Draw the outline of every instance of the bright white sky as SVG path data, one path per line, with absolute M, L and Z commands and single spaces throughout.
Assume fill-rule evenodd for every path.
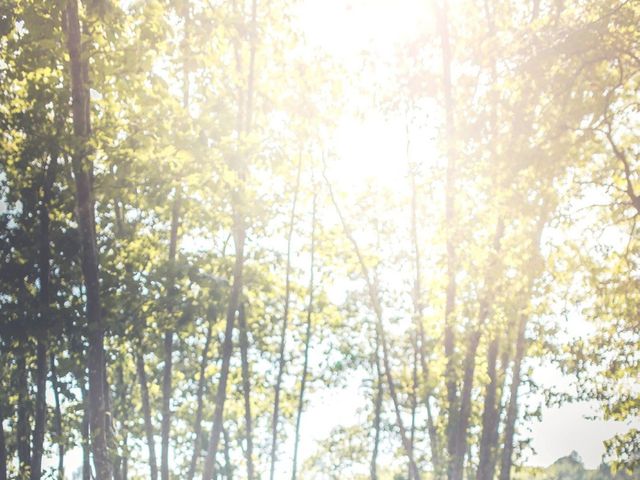
M 307 0 L 301 5 L 300 18 L 309 43 L 327 52 L 344 63 L 357 65 L 360 53 L 366 51 L 379 58 L 389 57 L 395 50 L 395 45 L 410 39 L 431 22 L 429 0 Z M 363 119 L 347 118 L 339 124 L 334 150 L 341 163 L 341 178 L 332 179 L 341 184 L 363 181 L 362 172 L 366 172 L 383 186 L 401 188 L 406 181 L 404 164 L 399 168 L 398 159 L 404 159 L 404 125 L 401 120 L 384 120 L 381 115 L 372 112 Z M 630 428 L 623 423 L 588 420 L 584 417 L 596 412 L 588 404 L 572 404 L 556 408 L 543 408 L 543 421 L 531 421 L 526 427 L 530 432 L 535 453 L 529 460 L 530 465 L 545 466 L 576 449 L 589 469 L 599 466 L 604 450 L 602 441 Z M 320 399 L 314 399 L 302 422 L 306 439 L 302 447 L 303 457 L 313 452 L 315 441 L 325 438 L 333 427 L 339 424 L 348 425 L 354 422 L 356 409 L 361 405 L 362 397 L 355 382 L 343 390 L 332 391 Z M 534 378 L 544 386 L 561 385 L 568 382 L 555 367 L 545 366 L 534 369 Z M 412 148 L 419 148 L 418 155 L 426 155 L 434 150 L 433 140 L 426 138 Z M 582 328 L 576 318 L 565 326 L 569 335 L 578 335 Z

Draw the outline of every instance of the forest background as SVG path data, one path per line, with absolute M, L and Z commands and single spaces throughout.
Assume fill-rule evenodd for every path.
M 165 479 L 291 478 L 384 479 L 636 478 L 640 459 L 638 279 L 638 141 L 639 1 L 512 2 L 503 0 L 298 2 L 284 0 L 0 1 L 0 310 L 0 478 Z M 588 473 L 575 453 L 539 470 L 574 449 L 585 449 Z

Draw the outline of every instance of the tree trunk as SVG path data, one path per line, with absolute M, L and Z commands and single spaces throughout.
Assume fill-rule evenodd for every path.
M 17 411 L 16 439 L 18 458 L 18 472 L 26 477 L 29 468 L 30 460 L 30 430 L 28 390 L 28 380 L 26 362 L 26 349 L 24 344 L 19 346 L 16 354 L 17 380 L 18 400 Z M 21 344 L 27 341 L 24 339 L 20 339 Z
M 169 330 L 165 332 L 163 344 L 163 356 L 164 360 L 162 390 L 162 409 L 161 432 L 161 480 L 169 480 L 169 468 L 168 464 L 169 446 L 170 419 L 171 413 L 170 404 L 172 393 L 172 368 L 173 346 L 173 326 L 168 326 Z
M 121 362 L 117 368 L 116 374 L 117 376 L 117 390 L 121 413 L 120 422 L 120 435 L 122 439 L 121 443 L 121 447 L 115 460 L 115 469 L 114 478 L 117 477 L 121 480 L 126 480 L 127 474 L 127 469 L 128 449 L 127 445 L 128 435 L 128 426 L 129 410 L 127 407 L 128 388 L 124 378 L 124 370 Z
M 87 358 L 89 374 L 89 393 L 91 444 L 96 472 L 96 480 L 111 480 L 111 464 L 107 439 L 107 417 L 104 387 L 105 383 L 104 328 L 101 316 L 98 258 L 95 233 L 94 203 L 92 187 L 92 165 L 88 158 L 89 150 L 88 142 L 90 135 L 90 99 L 87 81 L 89 60 L 87 52 L 82 50 L 82 36 L 78 14 L 78 0 L 69 0 L 66 7 L 68 46 L 70 65 L 73 129 L 76 145 L 72 154 L 72 166 L 76 189 L 77 219 L 80 235 L 82 256 L 81 261 L 87 304 L 86 308 L 89 344 Z
M 105 371 L 104 386 L 105 410 L 109 413 L 106 419 L 107 429 L 106 433 L 107 441 L 111 455 L 111 472 L 114 480 L 122 480 L 120 474 L 120 457 L 117 452 L 115 436 L 115 432 L 111 394 L 110 388 L 106 377 L 106 373 Z M 115 382 L 117 385 L 117 378 Z
M 277 445 L 280 399 L 282 378 L 284 373 L 285 359 L 286 336 L 288 324 L 290 297 L 290 284 L 291 264 L 292 242 L 293 233 L 295 222 L 295 213 L 300 183 L 302 160 L 302 155 L 301 153 L 298 163 L 296 182 L 291 210 L 289 226 L 287 238 L 287 254 L 285 280 L 285 288 L 284 311 L 280 337 L 278 364 L 278 370 L 275 388 L 274 408 L 272 418 L 272 434 L 271 451 L 270 474 L 270 480 L 274 480 L 275 466 L 277 454 Z
M 504 446 L 502 451 L 500 475 L 499 480 L 510 480 L 513 454 L 513 445 L 515 434 L 515 425 L 518 414 L 518 392 L 521 381 L 521 369 L 526 347 L 526 341 L 525 337 L 527 318 L 523 313 L 520 318 L 518 324 L 516 347 L 512 376 L 512 381 L 510 387 L 510 395 L 505 423 Z
M 471 411 L 472 403 L 471 397 L 476 363 L 475 356 L 478 348 L 481 335 L 481 328 L 472 331 L 469 341 L 464 363 L 463 376 L 463 384 L 460 396 L 460 408 L 457 419 L 456 425 L 457 429 L 454 439 L 454 448 L 449 467 L 449 478 L 453 480 L 462 480 L 464 471 L 464 463 L 467 450 L 467 433 Z
M 410 441 L 412 452 L 415 457 L 415 451 L 414 447 L 415 443 L 416 418 L 417 402 L 418 378 L 418 355 L 417 332 L 413 332 L 412 335 L 413 359 L 412 376 L 412 383 L 410 395 L 411 407 Z M 411 479 L 411 469 L 409 464 L 408 474 L 408 478 Z
M 410 163 L 410 144 L 409 131 L 407 126 L 406 156 L 409 163 L 409 175 L 411 182 L 411 235 L 414 253 L 414 286 L 412 294 L 414 328 L 418 331 L 415 340 L 414 350 L 419 356 L 425 390 L 424 402 L 427 410 L 427 425 L 432 455 L 431 460 L 434 471 L 437 475 L 440 467 L 437 432 L 431 410 L 430 401 L 431 393 L 428 389 L 428 383 L 429 371 L 427 365 L 426 338 L 423 322 L 423 305 L 422 301 L 420 244 L 418 235 L 417 200 L 418 195 L 416 181 L 416 167 Z M 417 358 L 414 358 L 414 385 L 418 386 L 417 371 Z M 412 439 L 414 426 L 412 413 Z
M 136 355 L 136 364 L 137 374 L 140 385 L 146 438 L 148 448 L 150 475 L 151 480 L 157 480 L 158 474 L 157 463 L 155 449 L 155 443 L 151 412 L 149 393 L 144 361 L 142 350 L 142 346 L 140 346 L 139 351 Z
M 0 480 L 7 480 L 7 453 L 5 435 L 3 423 L 4 421 L 4 407 L 0 404 Z
M 231 462 L 230 455 L 230 443 L 229 435 L 227 429 L 223 429 L 224 448 L 225 466 L 225 475 L 228 480 L 232 480 L 233 476 L 233 466 Z
M 39 225 L 40 235 L 38 251 L 38 276 L 40 285 L 39 292 L 39 321 L 41 329 L 36 347 L 36 387 L 35 424 L 33 443 L 33 450 L 31 462 L 31 479 L 40 480 L 42 473 L 42 458 L 44 451 L 44 439 L 46 427 L 46 396 L 47 362 L 47 346 L 43 339 L 50 322 L 49 310 L 50 294 L 50 256 L 49 233 L 50 228 L 49 205 L 57 168 L 57 154 L 52 154 L 43 175 L 42 195 L 39 204 Z
M 253 449 L 253 432 L 251 408 L 251 381 L 248 354 L 249 343 L 248 340 L 248 328 L 245 313 L 244 305 L 242 302 L 239 307 L 238 321 L 239 323 L 239 343 L 241 355 L 241 361 L 242 379 L 245 414 L 245 422 L 246 448 L 245 453 L 247 465 L 247 476 L 248 480 L 254 480 Z
M 173 202 L 172 211 L 168 262 L 167 293 L 169 302 L 168 309 L 169 324 L 164 335 L 164 360 L 162 393 L 161 450 L 161 480 L 169 480 L 169 441 L 171 425 L 172 372 L 174 331 L 173 318 L 174 304 L 176 295 L 175 278 L 175 263 L 178 239 L 178 231 L 180 220 L 180 212 L 181 194 L 178 187 L 175 194 L 176 196 Z
M 310 272 L 308 292 L 308 299 L 306 315 L 304 351 L 303 369 L 301 379 L 300 391 L 298 398 L 297 412 L 294 437 L 294 448 L 292 468 L 292 480 L 297 480 L 298 452 L 300 436 L 301 420 L 304 407 L 304 397 L 308 372 L 310 343 L 312 332 L 312 319 L 314 295 L 314 279 L 315 257 L 315 238 L 316 224 L 317 202 L 317 193 L 313 197 L 312 216 L 310 258 Z
M 477 480 L 493 480 L 495 467 L 495 446 L 498 436 L 499 412 L 497 403 L 498 401 L 498 386 L 497 361 L 499 346 L 499 336 L 496 334 L 490 343 L 487 355 L 487 373 L 490 380 L 486 386 L 482 418 L 482 431 L 480 445 L 478 470 L 476 476 Z
M 35 413 L 35 422 L 33 436 L 33 448 L 31 462 L 31 480 L 40 480 L 42 473 L 42 458 L 44 451 L 44 439 L 46 427 L 46 382 L 48 369 L 47 366 L 47 349 L 43 341 L 38 340 L 36 347 L 36 390 Z
M 233 279 L 226 317 L 225 335 L 222 352 L 222 362 L 219 381 L 216 393 L 213 423 L 202 477 L 203 480 L 213 480 L 215 473 L 215 463 L 222 428 L 224 405 L 226 398 L 226 390 L 233 346 L 232 336 L 236 313 L 242 288 L 242 282 L 244 258 L 244 240 L 245 232 L 242 216 L 236 212 L 234 223 L 236 252 L 233 273 Z
M 90 436 L 89 432 L 90 416 L 89 398 L 84 379 L 82 379 L 81 389 L 83 408 L 83 416 L 81 425 L 83 466 L 82 469 L 82 480 L 91 480 L 93 477 L 90 458 Z
M 205 373 L 208 362 L 208 357 L 213 331 L 213 327 L 216 315 L 211 311 L 206 336 L 205 344 L 202 351 L 200 365 L 196 398 L 197 405 L 194 426 L 194 448 L 187 477 L 188 480 L 193 480 L 198 459 L 200 455 L 202 430 L 203 401 L 206 379 Z
M 55 358 L 52 353 L 50 356 L 50 361 L 51 381 L 53 390 L 55 414 L 54 417 L 54 428 L 56 437 L 56 441 L 58 445 L 58 463 L 57 474 L 58 480 L 64 480 L 64 466 L 65 444 L 62 427 L 62 417 L 60 395 L 60 390 L 55 363 Z
M 455 437 L 458 426 L 457 378 L 455 360 L 455 321 L 454 316 L 456 301 L 456 268 L 457 270 L 455 217 L 456 175 L 455 129 L 452 79 L 451 72 L 452 54 L 450 45 L 448 11 L 449 5 L 448 0 L 442 0 L 442 6 L 438 7 L 435 0 L 441 46 L 445 112 L 445 125 L 447 152 L 447 161 L 445 185 L 445 214 L 446 236 L 447 266 L 447 279 L 445 309 L 444 349 L 446 361 L 445 370 L 445 379 L 447 394 L 447 446 L 450 462 L 455 453 Z M 450 471 L 448 478 L 452 479 Z
M 379 345 L 379 340 L 376 336 L 375 360 L 376 382 L 376 391 L 374 407 L 374 441 L 370 464 L 370 472 L 371 480 L 378 480 L 377 465 L 377 461 L 379 450 L 381 423 L 381 413 L 383 397 L 383 375 L 380 364 Z
M 441 474 L 441 467 L 438 434 L 433 415 L 430 402 L 431 398 L 431 395 L 426 395 L 425 402 L 427 413 L 427 427 L 432 454 L 431 461 L 433 469 L 436 474 L 436 479 Z
M 244 251 L 246 232 L 245 218 L 246 210 L 243 187 L 245 172 L 242 166 L 235 166 L 234 170 L 238 177 L 239 185 L 232 193 L 233 219 L 233 234 L 236 253 L 235 258 L 232 284 L 226 316 L 225 335 L 219 384 L 216 393 L 214 416 L 202 478 L 204 480 L 213 480 L 215 473 L 216 459 L 223 422 L 224 405 L 226 398 L 226 389 L 231 358 L 233 347 L 232 334 L 242 289 L 244 261 Z M 252 125 L 254 78 L 256 43 L 257 0 L 252 0 L 252 16 L 250 32 L 250 64 L 247 82 L 246 110 L 244 110 L 240 97 L 238 107 L 238 136 L 251 130 Z M 242 122 L 242 115 L 243 109 L 247 114 Z

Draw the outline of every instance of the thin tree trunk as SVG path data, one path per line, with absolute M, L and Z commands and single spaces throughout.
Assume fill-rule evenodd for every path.
M 0 480 L 7 480 L 7 453 L 5 435 L 3 424 L 4 420 L 4 409 L 3 405 L 0 405 Z
M 312 332 L 312 319 L 314 295 L 315 244 L 316 219 L 317 209 L 317 194 L 314 194 L 313 199 L 311 227 L 310 267 L 309 269 L 310 273 L 309 281 L 307 311 L 305 330 L 304 357 L 300 389 L 298 400 L 294 437 L 294 448 L 292 470 L 292 480 L 297 480 L 298 453 L 300 436 L 301 420 L 304 407 L 304 397 L 308 373 L 310 343 Z
M 420 253 L 417 229 L 417 191 L 415 166 L 410 163 L 410 139 L 409 126 L 407 121 L 406 128 L 406 155 L 409 168 L 409 174 L 411 182 L 411 235 L 414 253 L 414 267 L 415 273 L 413 293 L 412 297 L 414 310 L 414 330 L 411 335 L 413 352 L 412 387 L 410 396 L 411 400 L 411 415 L 410 440 L 412 451 L 414 453 L 415 438 L 417 399 L 417 392 L 419 383 L 418 374 L 418 338 L 419 332 L 423 333 L 422 319 L 421 286 L 421 274 Z M 411 479 L 411 469 L 409 465 L 408 478 Z
M 444 348 L 446 361 L 445 370 L 445 379 L 447 394 L 447 447 L 450 462 L 455 453 L 455 437 L 458 423 L 457 379 L 455 360 L 455 321 L 454 316 L 456 301 L 456 271 L 457 267 L 455 223 L 456 169 L 455 130 L 452 78 L 451 73 L 452 55 L 449 35 L 448 0 L 442 0 L 442 5 L 438 6 L 435 0 L 433 0 L 437 16 L 441 44 L 445 113 L 445 124 L 447 152 L 445 199 L 446 246 L 447 254 L 447 280 L 445 310 Z M 451 480 L 451 471 L 447 474 Z
M 440 474 L 441 464 L 439 447 L 438 434 L 433 415 L 430 402 L 431 396 L 431 392 L 427 389 L 425 393 L 424 401 L 427 413 L 427 429 L 429 437 L 431 452 L 432 456 L 431 461 L 435 474 L 437 479 Z M 426 360 L 424 328 L 421 328 L 419 332 L 421 345 L 420 346 L 420 359 L 422 372 L 425 385 L 428 385 L 429 373 Z M 422 327 L 422 323 L 420 321 L 420 327 Z
M 124 370 L 121 363 L 117 368 L 117 377 L 119 397 L 119 402 L 121 407 L 120 430 L 120 434 L 122 438 L 121 449 L 116 459 L 116 469 L 117 475 L 122 480 L 126 480 L 127 474 L 127 469 L 128 449 L 127 445 L 128 435 L 128 425 L 129 409 L 126 407 L 127 403 L 127 385 L 124 378 Z M 116 476 L 114 473 L 114 479 Z
M 481 328 L 477 328 L 471 334 L 469 340 L 463 368 L 463 385 L 460 394 L 460 408 L 456 425 L 457 428 L 454 440 L 454 449 L 452 458 L 450 459 L 449 470 L 450 478 L 454 480 L 462 480 L 464 471 L 464 464 L 467 451 L 467 433 L 471 411 L 472 401 L 471 397 L 476 363 L 475 358 L 481 336 Z
M 376 283 L 372 281 L 368 268 L 365 263 L 357 243 L 346 223 L 338 204 L 329 181 L 325 174 L 325 180 L 329 190 L 330 196 L 341 222 L 343 229 L 355 252 L 366 284 L 371 304 L 375 314 L 376 320 L 376 330 L 381 342 L 383 364 L 390 396 L 393 404 L 396 418 L 396 422 L 400 431 L 401 441 L 411 467 L 411 471 L 415 480 L 420 480 L 421 477 L 414 459 L 406 428 L 402 419 L 396 388 L 391 369 L 389 348 L 383 324 L 383 314 Z
M 236 211 L 234 222 L 234 241 L 236 248 L 236 253 L 233 272 L 233 279 L 226 317 L 225 335 L 222 352 L 222 362 L 219 381 L 216 393 L 213 423 L 202 477 L 203 480 L 213 480 L 215 473 L 215 463 L 222 428 L 224 405 L 226 398 L 226 390 L 233 346 L 232 336 L 239 299 L 241 294 L 244 258 L 244 241 L 245 231 L 242 216 Z
M 47 345 L 43 339 L 44 333 L 49 326 L 50 276 L 50 256 L 49 233 L 50 228 L 49 205 L 51 198 L 51 192 L 57 169 L 57 154 L 53 154 L 50 159 L 43 175 L 42 195 L 39 204 L 39 225 L 40 235 L 38 251 L 38 276 L 40 285 L 39 292 L 39 321 L 41 330 L 36 347 L 36 387 L 35 424 L 33 440 L 33 449 L 31 463 L 31 479 L 40 480 L 42 473 L 42 458 L 44 451 L 44 439 L 46 427 L 46 382 L 48 370 L 47 361 Z
M 157 480 L 158 476 L 157 462 L 156 458 L 154 433 L 151 415 L 151 411 L 149 394 L 147 378 L 145 368 L 144 359 L 142 355 L 142 345 L 140 344 L 139 351 L 136 355 L 136 364 L 137 374 L 140 385 L 146 438 L 148 449 L 150 476 L 151 480 Z
M 499 349 L 499 334 L 496 332 L 488 347 L 487 356 L 487 372 L 489 379 L 485 391 L 482 419 L 482 430 L 480 442 L 478 465 L 476 476 L 477 480 L 490 480 L 494 479 L 496 451 L 500 418 L 499 407 L 500 398 L 498 393 L 499 387 L 499 380 L 497 370 L 497 361 Z M 496 134 L 498 101 L 497 94 L 491 92 L 490 97 L 491 102 L 490 129 L 490 152 L 492 159 L 497 156 L 495 140 Z M 489 38 L 495 36 L 495 24 L 494 15 L 490 0 L 484 0 L 484 6 Z M 495 58 L 491 61 L 491 79 L 494 84 L 497 75 Z
M 417 202 L 416 167 L 410 163 L 410 146 L 409 129 L 407 125 L 406 132 L 407 137 L 406 146 L 406 154 L 409 165 L 409 174 L 411 182 L 411 235 L 414 253 L 414 271 L 415 275 L 412 296 L 414 320 L 414 326 L 417 331 L 417 337 L 415 347 L 415 352 L 419 354 L 424 385 L 428 388 L 428 381 L 429 371 L 427 365 L 426 338 L 423 322 L 423 305 L 422 301 L 420 244 L 418 235 Z M 437 433 L 430 405 L 430 392 L 426 388 L 424 401 L 427 409 L 427 425 L 432 455 L 431 459 L 434 472 L 439 472 L 439 457 Z M 414 375 L 417 375 L 417 365 L 414 358 Z M 413 383 L 418 384 L 417 378 Z
M 107 443 L 109 446 L 109 450 L 112 455 L 111 461 L 113 480 L 122 480 L 120 468 L 120 457 L 116 448 L 114 420 L 113 417 L 113 413 L 111 393 L 107 379 L 105 374 L 104 381 L 104 395 L 106 412 L 108 412 L 107 421 Z M 118 380 L 116 378 L 115 382 L 117 387 Z
M 125 456 L 122 461 L 123 461 L 122 468 L 122 480 L 128 480 L 128 456 Z M 128 436 L 126 433 L 123 442 L 126 450 L 127 446 Z
M 174 310 L 174 303 L 176 294 L 175 279 L 175 263 L 178 239 L 178 231 L 180 220 L 180 212 L 181 194 L 178 187 L 172 208 L 170 239 L 168 261 L 167 292 L 169 300 L 168 311 L 170 323 L 164 335 L 163 349 L 164 355 L 164 362 L 162 392 L 161 451 L 161 480 L 169 480 L 169 442 L 171 423 L 172 374 L 173 358 L 174 327 L 172 315 Z
M 417 401 L 418 379 L 418 355 L 417 332 L 413 332 L 412 335 L 413 359 L 412 374 L 412 383 L 410 396 L 411 406 L 410 442 L 412 451 L 415 458 L 415 441 L 416 419 Z M 409 464 L 408 474 L 408 478 L 411 479 L 411 469 Z
M 92 165 L 88 158 L 89 150 L 88 142 L 90 135 L 90 100 L 87 82 L 89 60 L 88 52 L 82 50 L 82 36 L 78 14 L 78 0 L 69 0 L 66 7 L 68 44 L 70 63 L 73 130 L 77 145 L 72 154 L 72 165 L 76 188 L 77 218 L 80 233 L 82 257 L 81 262 L 87 300 L 88 351 L 87 358 L 89 373 L 90 420 L 91 442 L 96 473 L 96 480 L 111 480 L 111 464 L 107 439 L 107 417 L 105 398 L 105 381 L 104 328 L 101 316 L 98 256 L 95 233 L 94 205 L 92 183 Z
M 270 474 L 270 480 L 274 480 L 275 466 L 277 459 L 277 443 L 281 388 L 282 378 L 284 373 L 285 361 L 286 336 L 288 324 L 290 297 L 290 284 L 292 241 L 295 219 L 296 206 L 300 184 L 302 160 L 301 152 L 298 163 L 296 181 L 292 205 L 291 209 L 289 226 L 287 238 L 287 254 L 285 280 L 285 288 L 284 311 L 280 337 L 278 364 L 278 370 L 275 389 L 274 407 L 272 417 L 272 434 L 271 451 Z
M 491 463 L 489 469 L 492 479 L 498 477 L 497 466 L 499 461 L 501 460 L 500 455 L 501 449 L 498 444 L 502 440 L 500 437 L 500 424 L 506 420 L 506 412 L 508 404 L 508 399 L 504 398 L 507 385 L 507 372 L 511 363 L 510 352 L 510 348 L 503 348 L 500 363 L 500 367 L 498 373 L 498 390 L 496 396 L 497 401 L 496 408 L 497 423 L 495 435 L 491 447 L 493 454 L 490 459 Z
M 44 440 L 46 425 L 46 382 L 48 369 L 47 366 L 47 348 L 43 341 L 38 340 L 36 347 L 36 389 L 35 412 L 35 422 L 33 436 L 33 446 L 31 462 L 31 480 L 40 480 L 42 473 L 42 458 L 44 451 Z
M 193 480 L 198 459 L 200 455 L 202 430 L 203 401 L 206 379 L 205 373 L 208 361 L 209 350 L 212 338 L 213 326 L 215 319 L 215 314 L 210 311 L 210 316 L 206 336 L 205 344 L 202 350 L 196 397 L 197 404 L 194 425 L 194 447 L 187 477 L 188 480 Z
M 380 364 L 379 345 L 379 340 L 376 335 L 375 361 L 376 381 L 376 393 L 374 407 L 374 441 L 370 464 L 370 472 L 371 480 L 378 480 L 377 465 L 377 461 L 379 450 L 381 423 L 381 413 L 383 397 L 383 375 Z
M 438 434 L 433 415 L 430 401 L 431 399 L 431 395 L 427 394 L 425 400 L 427 415 L 427 427 L 432 454 L 431 461 L 437 479 L 440 474 L 440 468 L 441 468 L 439 447 Z
M 253 480 L 254 476 L 253 453 L 253 432 L 251 408 L 251 381 L 248 354 L 249 343 L 248 340 L 248 328 L 245 313 L 244 305 L 242 302 L 239 307 L 238 319 L 239 325 L 239 344 L 241 355 L 241 363 L 242 377 L 243 393 L 245 412 L 245 425 L 246 447 L 245 454 L 247 465 L 247 476 L 248 480 Z
M 165 332 L 163 344 L 163 357 L 164 361 L 162 389 L 162 408 L 161 431 L 161 480 L 169 480 L 169 475 L 168 457 L 169 453 L 169 439 L 171 410 L 170 404 L 172 393 L 172 370 L 173 348 L 173 326 L 168 326 L 169 330 Z
M 56 441 L 58 445 L 58 463 L 57 474 L 58 480 L 64 480 L 64 465 L 65 445 L 62 428 L 62 417 L 60 395 L 60 390 L 55 363 L 55 358 L 52 353 L 50 356 L 50 362 L 51 380 L 54 397 L 54 428 L 56 437 Z
M 18 470 L 21 475 L 27 475 L 30 462 L 30 426 L 28 402 L 28 382 L 26 362 L 26 349 L 23 344 L 18 347 L 16 363 L 18 377 L 17 382 L 18 398 L 17 413 L 16 439 L 18 458 Z M 24 338 L 19 342 L 27 342 Z
M 223 429 L 224 448 L 225 468 L 225 473 L 227 480 L 231 480 L 233 477 L 233 466 L 231 462 L 230 455 L 230 443 L 229 435 L 227 429 Z
M 215 473 L 216 459 L 223 422 L 224 407 L 230 362 L 233 348 L 232 334 L 242 289 L 244 261 L 244 249 L 246 233 L 245 216 L 246 210 L 243 187 L 245 173 L 241 166 L 236 168 L 240 186 L 232 192 L 233 218 L 233 234 L 236 253 L 233 272 L 233 277 L 226 318 L 225 334 L 220 379 L 216 393 L 213 423 L 202 478 L 204 480 L 213 480 Z M 252 8 L 250 58 L 250 63 L 247 83 L 246 114 L 243 123 L 242 119 L 243 105 L 239 101 L 238 130 L 239 137 L 242 133 L 243 128 L 246 134 L 251 130 L 253 119 L 254 74 L 257 37 L 256 25 L 257 19 L 257 0 L 252 0 Z
M 521 381 L 521 369 L 526 347 L 526 341 L 525 337 L 527 318 L 523 313 L 519 318 L 517 334 L 516 347 L 512 376 L 512 381 L 510 387 L 510 395 L 505 423 L 504 446 L 502 451 L 500 475 L 499 480 L 510 480 L 511 476 L 511 470 L 513 459 L 513 445 L 515 434 L 515 426 L 518 414 L 518 392 Z
M 487 372 L 489 380 L 486 386 L 482 418 L 482 431 L 480 445 L 478 470 L 476 476 L 477 480 L 493 480 L 495 463 L 493 459 L 495 455 L 494 446 L 497 441 L 499 417 L 497 392 L 498 388 L 497 361 L 499 346 L 499 338 L 496 333 L 489 346 L 487 357 Z
M 89 398 L 84 378 L 82 381 L 81 389 L 83 408 L 83 416 L 81 425 L 83 465 L 82 470 L 82 476 L 83 480 L 91 480 L 93 476 L 92 473 L 90 457 L 90 435 L 89 431 L 90 425 L 90 415 Z
M 175 262 L 178 240 L 178 230 L 180 219 L 181 191 L 178 185 L 172 207 L 172 214 L 169 250 L 167 288 L 169 299 L 169 324 L 164 336 L 164 355 L 163 388 L 161 434 L 161 480 L 169 480 L 169 465 L 168 461 L 171 424 L 172 373 L 174 328 L 172 316 L 175 298 Z M 186 0 L 183 6 L 184 29 L 183 50 L 183 107 L 188 113 L 189 105 L 189 71 L 187 59 L 189 55 L 189 36 L 191 19 L 190 12 L 190 2 Z

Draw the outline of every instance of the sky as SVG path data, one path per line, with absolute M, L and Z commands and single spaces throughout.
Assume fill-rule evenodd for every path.
M 375 58 L 385 58 L 398 51 L 395 45 L 414 38 L 431 20 L 428 0 L 307 0 L 301 3 L 299 14 L 301 26 L 311 47 L 323 50 L 349 67 L 357 68 L 360 56 L 364 50 Z M 381 186 L 393 189 L 403 188 L 406 181 L 404 168 L 398 168 L 397 159 L 403 158 L 405 137 L 403 120 L 383 116 L 372 111 L 357 118 L 345 118 L 339 122 L 333 147 L 336 157 L 340 159 L 340 171 L 334 181 L 345 186 L 353 186 L 353 182 L 364 182 L 363 171 Z M 596 412 L 593 404 L 575 403 L 552 408 L 542 407 L 542 421 L 530 420 L 525 427 L 532 439 L 533 454 L 528 457 L 527 464 L 535 466 L 548 466 L 560 457 L 577 451 L 588 468 L 595 468 L 600 464 L 604 450 L 603 441 L 628 429 L 630 425 L 620 422 L 586 419 Z M 324 439 L 335 425 L 351 423 L 361 400 L 355 380 L 344 389 L 335 389 L 313 400 L 304 418 L 304 428 L 310 435 L 302 446 L 303 457 L 311 453 L 317 440 Z M 537 365 L 533 371 L 534 379 L 545 387 L 564 387 L 569 381 L 552 365 Z M 434 139 L 426 134 L 412 147 L 413 155 L 424 157 L 435 150 Z M 571 337 L 580 336 L 585 329 L 577 316 L 571 316 L 564 326 L 566 335 Z

